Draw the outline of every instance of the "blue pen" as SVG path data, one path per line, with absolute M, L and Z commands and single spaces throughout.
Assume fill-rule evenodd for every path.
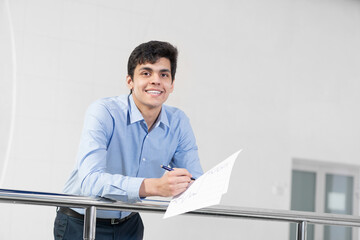
M 174 171 L 174 169 L 170 167 L 163 165 L 161 165 L 162 168 L 168 171 Z M 196 179 L 192 177 L 191 180 L 196 180 Z

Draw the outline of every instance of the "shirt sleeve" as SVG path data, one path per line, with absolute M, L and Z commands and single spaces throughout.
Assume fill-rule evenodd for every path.
M 179 128 L 179 143 L 171 163 L 171 167 L 183 168 L 187 169 L 191 173 L 193 177 L 197 178 L 201 176 L 203 173 L 198 154 L 198 149 L 193 131 L 188 118 L 183 112 L 180 119 Z
M 89 196 L 98 196 L 105 197 L 126 202 L 133 202 L 140 201 L 139 194 L 139 190 L 144 178 L 129 177 L 119 174 L 111 174 L 106 172 L 107 162 L 107 150 L 113 134 L 114 126 L 114 122 L 112 117 L 107 108 L 102 104 L 98 102 L 94 102 L 88 109 L 85 117 L 85 121 L 80 143 L 77 159 L 78 159 L 77 166 L 81 192 L 82 195 Z

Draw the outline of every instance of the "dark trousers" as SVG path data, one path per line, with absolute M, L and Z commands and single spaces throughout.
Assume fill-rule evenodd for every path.
M 142 240 L 143 236 L 144 228 L 142 220 L 139 214 L 137 213 L 130 218 L 123 222 L 116 224 L 105 223 L 101 222 L 97 222 L 96 226 L 96 230 L 95 239 L 98 240 Z M 83 240 L 83 232 L 84 220 L 79 218 L 71 217 L 60 212 L 57 212 L 57 214 L 54 225 L 54 240 Z

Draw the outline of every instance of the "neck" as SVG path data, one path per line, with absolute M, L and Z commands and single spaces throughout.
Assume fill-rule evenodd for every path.
M 148 130 L 149 132 L 153 125 L 156 121 L 161 111 L 162 107 L 162 106 L 153 107 L 142 104 L 139 102 L 138 102 L 137 98 L 133 97 L 134 102 L 136 106 L 142 115 L 148 127 Z
M 161 109 L 153 109 L 155 110 L 144 111 L 140 110 L 141 113 L 148 127 L 148 131 L 150 131 L 151 130 L 153 126 L 160 114 Z

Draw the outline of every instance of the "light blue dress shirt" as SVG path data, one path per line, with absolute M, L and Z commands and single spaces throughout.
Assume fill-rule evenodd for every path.
M 160 178 L 165 172 L 159 165 L 168 165 L 179 168 L 185 168 L 196 178 L 203 174 L 198 155 L 198 150 L 195 139 L 189 120 L 182 110 L 172 107 L 163 105 L 159 116 L 150 132 L 144 119 L 134 102 L 131 94 L 115 97 L 103 98 L 90 105 L 86 113 L 85 120 L 78 153 L 76 166 L 64 188 L 64 193 L 86 196 L 99 196 L 127 202 L 140 202 L 139 191 L 143 178 Z M 123 218 L 130 212 L 108 211 L 100 211 L 96 212 L 98 218 Z M 75 209 L 82 214 L 82 209 Z

